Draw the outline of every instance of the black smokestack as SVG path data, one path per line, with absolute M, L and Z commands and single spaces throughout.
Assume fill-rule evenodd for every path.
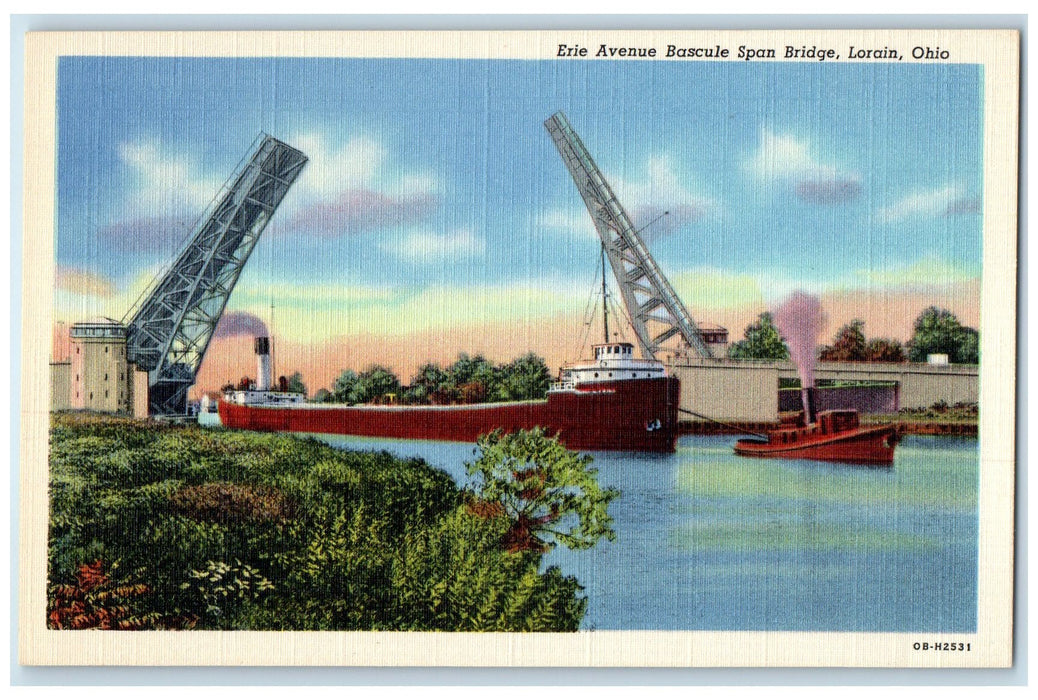
M 816 402 L 815 387 L 802 387 L 801 395 L 804 412 L 804 420 L 805 426 L 810 425 L 816 422 L 817 418 Z
M 268 336 L 255 337 L 254 345 L 257 362 L 257 390 L 262 391 L 267 391 L 271 389 L 271 373 L 270 340 Z

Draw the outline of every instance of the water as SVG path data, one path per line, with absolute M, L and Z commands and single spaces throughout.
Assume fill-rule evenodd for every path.
M 589 600 L 584 629 L 871 631 L 970 632 L 976 629 L 977 579 L 977 439 L 907 435 L 898 447 L 893 468 L 867 468 L 808 461 L 748 459 L 733 454 L 734 436 L 684 436 L 673 455 L 595 453 L 601 483 L 621 489 L 622 495 L 609 506 L 618 539 L 602 542 L 590 551 L 574 552 L 558 547 L 545 560 L 579 579 Z M 464 462 L 474 459 L 474 445 L 322 436 L 330 444 L 365 450 L 386 450 L 402 456 L 420 457 L 451 474 L 460 483 L 467 481 Z

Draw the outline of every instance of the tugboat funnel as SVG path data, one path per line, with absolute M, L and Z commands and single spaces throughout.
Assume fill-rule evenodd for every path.
M 804 426 L 814 424 L 817 420 L 816 399 L 815 388 L 813 387 L 806 387 L 801 390 L 801 395 L 804 412 Z

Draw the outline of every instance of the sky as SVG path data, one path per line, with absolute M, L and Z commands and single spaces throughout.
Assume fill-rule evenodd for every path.
M 980 323 L 983 74 L 975 65 L 653 61 L 63 57 L 59 63 L 55 317 L 65 323 L 101 315 L 122 319 L 147 283 L 175 256 L 203 211 L 262 131 L 301 149 L 310 161 L 263 234 L 227 306 L 226 318 L 200 372 L 198 389 L 213 389 L 253 368 L 247 331 L 255 317 L 272 327 L 278 373 L 300 370 L 315 390 L 344 368 L 386 362 L 405 378 L 424 360 L 449 361 L 460 352 L 482 352 L 499 362 L 533 350 L 553 364 L 579 359 L 600 247 L 589 215 L 542 122 L 559 109 L 566 113 L 697 323 L 728 326 L 734 341 L 758 314 L 798 289 L 821 296 L 830 334 L 854 317 L 866 320 L 866 335 L 908 339 L 914 319 L 930 303 L 952 309 L 968 326 Z

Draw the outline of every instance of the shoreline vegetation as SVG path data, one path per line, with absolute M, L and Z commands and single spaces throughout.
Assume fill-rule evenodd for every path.
M 976 403 L 961 403 L 950 406 L 944 402 L 938 402 L 928 408 L 910 409 L 902 409 L 895 413 L 871 414 L 863 414 L 861 418 L 863 425 L 881 425 L 898 424 L 901 434 L 969 436 L 978 435 L 979 417 L 979 409 Z M 681 421 L 678 425 L 678 433 L 683 434 L 741 434 L 741 431 L 761 431 L 775 428 L 779 424 L 764 422 L 735 422 L 715 423 L 704 421 Z
M 898 423 L 903 434 L 977 436 L 979 426 L 979 408 L 977 403 L 961 403 L 950 406 L 942 400 L 925 409 L 903 409 L 897 413 L 868 415 L 862 417 L 862 422 L 869 425 Z
M 614 537 L 607 506 L 619 493 L 599 488 L 590 457 L 576 455 L 536 430 L 514 436 L 495 434 L 482 438 L 468 467 L 474 483 L 461 489 L 448 474 L 419 459 L 402 459 L 385 452 L 345 452 L 309 438 L 202 428 L 86 413 L 55 413 L 51 417 L 47 625 L 53 629 L 577 631 L 588 603 L 576 578 L 542 565 L 543 554 L 557 544 L 580 549 Z

